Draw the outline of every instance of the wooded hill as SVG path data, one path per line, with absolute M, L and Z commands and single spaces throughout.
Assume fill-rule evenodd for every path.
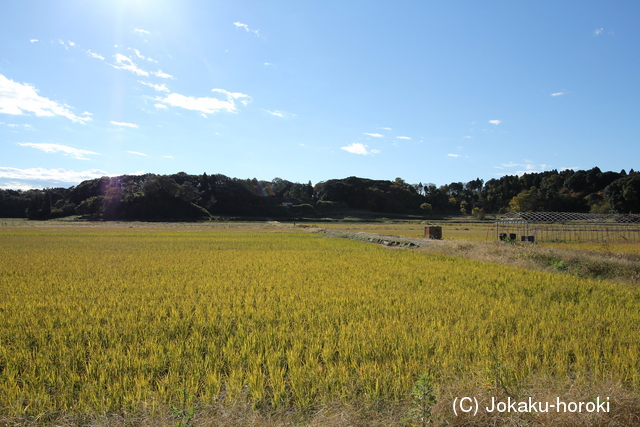
M 89 180 L 70 188 L 52 188 L 40 190 L 0 190 L 0 217 L 26 217 L 32 219 L 43 219 L 79 215 L 89 218 L 113 220 L 148 220 L 161 219 L 194 220 L 216 216 L 240 216 L 256 218 L 296 218 L 325 216 L 355 210 L 392 214 L 429 215 L 471 214 L 482 219 L 485 214 L 512 211 L 542 211 L 611 213 L 640 213 L 640 172 L 603 172 L 596 167 L 589 170 L 555 170 L 518 176 L 506 176 L 485 181 L 478 179 L 466 183 L 456 182 L 438 187 L 433 184 L 409 184 L 399 177 L 392 181 L 353 177 L 303 184 L 276 178 L 271 181 L 232 178 L 219 174 L 190 175 L 183 172 L 172 175 L 126 175 Z

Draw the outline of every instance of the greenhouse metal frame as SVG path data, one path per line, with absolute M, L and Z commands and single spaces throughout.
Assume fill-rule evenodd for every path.
M 509 212 L 496 219 L 496 239 L 505 241 L 542 242 L 640 242 L 640 214 L 605 214 L 562 212 Z

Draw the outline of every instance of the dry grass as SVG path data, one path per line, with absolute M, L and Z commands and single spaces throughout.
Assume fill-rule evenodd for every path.
M 590 384 L 586 381 L 577 381 L 571 384 L 561 384 L 551 379 L 539 382 L 515 394 L 507 395 L 504 390 L 491 389 L 463 381 L 436 391 L 437 402 L 431 409 L 432 416 L 426 425 L 435 426 L 469 427 L 478 426 L 524 427 L 545 426 L 582 427 L 626 427 L 640 425 L 640 396 L 616 384 L 610 383 Z M 407 416 L 412 407 L 410 402 L 375 402 L 367 401 L 321 405 L 302 412 L 296 408 L 276 411 L 260 411 L 243 402 L 202 406 L 196 408 L 192 418 L 186 419 L 176 416 L 170 408 L 153 412 L 143 410 L 133 413 L 88 414 L 68 413 L 46 419 L 0 418 L 0 427 L 30 426 L 65 427 L 80 426 L 103 427 L 143 427 L 147 426 L 168 427 L 194 426 L 215 427 L 253 426 L 260 427 L 402 427 L 423 425 L 409 421 Z M 593 402 L 598 396 L 602 401 L 609 397 L 609 412 L 559 412 L 552 409 L 547 412 L 518 412 L 490 413 L 486 410 L 493 400 L 507 402 L 509 398 L 518 401 L 527 401 L 530 397 L 534 402 L 554 403 L 559 399 L 563 402 Z M 453 413 L 452 401 L 462 397 L 476 397 L 480 403 L 477 415 L 459 413 L 458 417 Z
M 510 244 L 502 242 L 446 241 L 432 241 L 421 246 L 419 250 L 455 256 L 486 262 L 498 263 L 528 269 L 554 272 L 574 275 L 585 278 L 603 279 L 635 284 L 640 284 L 640 255 L 632 253 L 624 253 L 581 250 L 574 247 L 569 249 L 555 246 L 524 244 Z

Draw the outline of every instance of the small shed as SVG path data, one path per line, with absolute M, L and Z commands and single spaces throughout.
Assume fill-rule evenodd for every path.
M 425 238 L 442 240 L 442 227 L 440 226 L 429 226 L 424 228 L 424 236 Z

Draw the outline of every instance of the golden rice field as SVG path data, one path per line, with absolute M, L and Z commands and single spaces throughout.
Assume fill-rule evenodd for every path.
M 166 410 L 201 405 L 247 402 L 258 409 L 307 408 L 333 402 L 406 400 L 419 374 L 430 373 L 438 387 L 455 382 L 489 390 L 500 386 L 513 391 L 543 377 L 567 383 L 583 378 L 586 382 L 608 381 L 635 391 L 640 389 L 640 294 L 639 288 L 408 250 L 398 250 L 305 232 L 237 231 L 197 229 L 35 228 L 3 227 L 0 236 L 0 416 L 37 417 L 47 414 Z

